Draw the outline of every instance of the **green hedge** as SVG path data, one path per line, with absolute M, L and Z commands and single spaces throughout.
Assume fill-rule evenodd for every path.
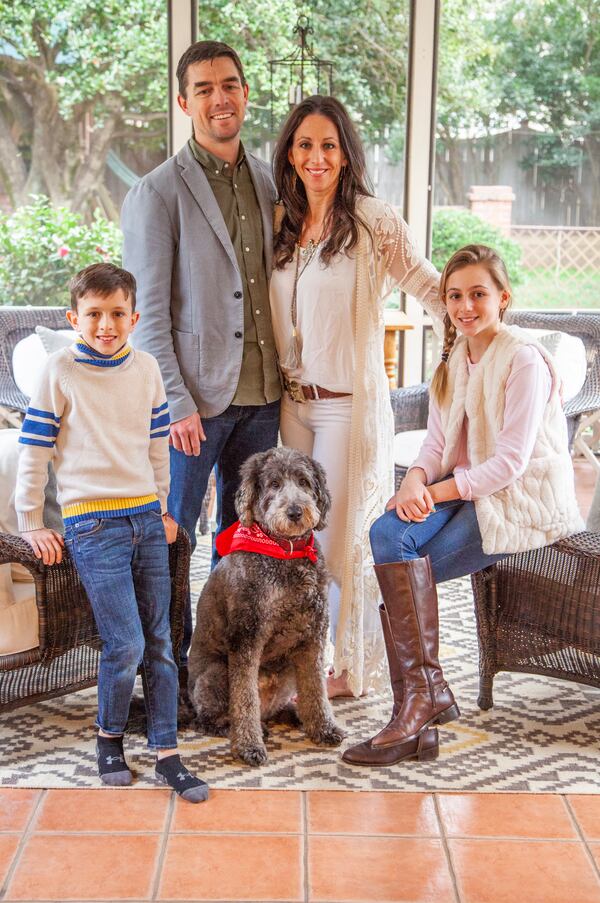
M 68 284 L 71 276 L 87 265 L 107 260 L 120 264 L 122 237 L 119 228 L 96 210 L 92 224 L 86 224 L 81 216 L 65 207 L 55 206 L 44 196 L 33 196 L 31 204 L 19 208 L 11 215 L 0 214 L 0 305 L 64 306 L 69 302 Z
M 505 262 L 512 285 L 515 286 L 522 282 L 523 277 L 520 264 L 521 258 L 521 249 L 517 242 L 507 237 L 498 229 L 467 210 L 442 208 L 434 212 L 432 228 L 432 262 L 440 272 L 453 253 L 466 245 L 475 243 L 488 245 L 496 250 Z

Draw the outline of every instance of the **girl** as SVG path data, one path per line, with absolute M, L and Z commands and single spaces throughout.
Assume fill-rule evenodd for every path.
M 480 570 L 510 554 L 537 548 L 584 528 L 575 501 L 573 472 L 568 448 L 567 429 L 559 394 L 560 380 L 546 351 L 525 331 L 501 322 L 512 295 L 504 262 L 491 248 L 472 244 L 454 253 L 442 273 L 440 291 L 446 308 L 443 354 L 432 382 L 427 436 L 418 456 L 386 510 L 373 524 L 370 534 L 376 573 L 384 601 L 380 609 L 395 703 L 390 723 L 375 737 L 344 752 L 345 762 L 370 765 L 393 764 L 407 758 L 436 758 L 438 751 L 437 729 L 431 727 L 459 717 L 459 711 L 438 662 L 438 620 L 436 584 Z

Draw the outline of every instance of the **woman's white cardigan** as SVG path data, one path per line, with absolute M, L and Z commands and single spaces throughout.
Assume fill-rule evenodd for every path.
M 348 470 L 348 510 L 345 534 L 345 549 L 334 663 L 336 675 L 347 669 L 350 688 L 358 696 L 363 690 L 387 688 L 389 682 L 378 610 L 380 596 L 374 572 L 368 534 L 371 524 L 384 511 L 384 507 L 394 491 L 393 447 L 394 423 L 389 394 L 389 385 L 384 366 L 384 297 L 396 286 L 418 299 L 438 326 L 446 312 L 438 295 L 439 275 L 433 266 L 417 252 L 406 223 L 392 207 L 378 199 L 366 197 L 358 203 L 358 212 L 369 228 L 361 228 L 356 254 L 356 279 L 354 288 L 355 336 L 355 365 Z

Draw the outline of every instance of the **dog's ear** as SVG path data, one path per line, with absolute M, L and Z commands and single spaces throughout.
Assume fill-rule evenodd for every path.
M 317 506 L 320 513 L 320 519 L 314 530 L 320 530 L 325 528 L 327 524 L 327 518 L 331 505 L 331 495 L 327 487 L 325 471 L 321 465 L 313 459 L 311 459 L 314 481 Z
M 240 475 L 241 481 L 235 497 L 235 508 L 242 526 L 249 527 L 255 522 L 254 509 L 259 497 L 260 486 L 259 481 L 259 475 L 265 459 L 271 453 L 267 451 L 254 454 L 247 459 L 240 468 Z

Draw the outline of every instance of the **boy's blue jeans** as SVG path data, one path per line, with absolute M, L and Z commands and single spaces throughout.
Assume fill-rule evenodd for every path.
M 91 518 L 66 527 L 65 540 L 91 604 L 103 645 L 99 665 L 97 726 L 106 733 L 120 735 L 124 733 L 137 670 L 141 663 L 148 728 L 148 747 L 155 749 L 168 749 L 177 747 L 177 705 L 178 677 L 172 651 L 169 617 L 171 591 L 167 544 L 161 514 L 155 510 L 113 518 Z
M 488 555 L 483 552 L 482 543 L 473 502 L 459 499 L 437 504 L 435 512 L 431 513 L 423 523 L 401 521 L 395 510 L 388 510 L 371 525 L 370 538 L 375 564 L 381 564 L 419 558 L 429 555 L 435 582 L 439 583 L 473 573 L 508 556 L 505 555 Z

